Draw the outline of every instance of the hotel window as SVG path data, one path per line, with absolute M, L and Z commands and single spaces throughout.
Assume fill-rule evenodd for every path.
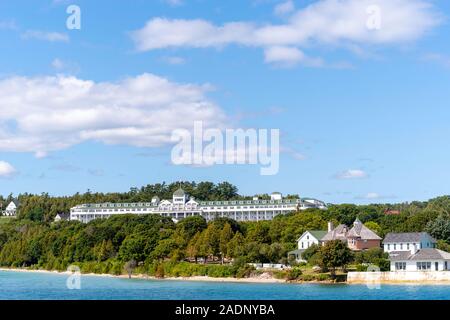
M 396 250 L 396 244 L 394 244 L 394 250 Z
M 410 244 L 408 242 L 407 244 L 407 250 L 411 249 L 410 248 Z
M 400 250 L 403 250 L 403 243 L 401 243 L 400 246 Z
M 390 244 L 387 245 L 388 250 L 390 250 Z

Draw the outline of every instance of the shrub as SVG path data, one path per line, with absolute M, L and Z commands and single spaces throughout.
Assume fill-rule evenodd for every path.
M 256 270 L 254 266 L 246 264 L 242 267 L 241 267 L 237 270 L 236 277 L 239 278 L 247 278 L 251 276 L 255 270 Z
M 367 265 L 359 264 L 357 265 L 356 266 L 356 271 L 361 272 L 363 272 L 367 271 L 368 266 Z
M 288 270 L 286 279 L 290 281 L 293 280 L 297 280 L 302 275 L 302 271 L 300 270 L 301 269 L 296 267 L 289 270 Z
M 164 278 L 165 274 L 164 268 L 163 264 L 159 264 L 156 269 L 155 276 L 157 278 Z

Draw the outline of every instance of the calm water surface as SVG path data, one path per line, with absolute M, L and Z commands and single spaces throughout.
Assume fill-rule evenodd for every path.
M 347 285 L 343 284 L 335 285 L 307 284 L 254 284 L 157 280 L 129 279 L 89 276 L 81 276 L 81 290 L 69 290 L 66 285 L 67 275 L 41 273 L 33 273 L 0 271 L 0 300 L 13 299 L 41 300 L 46 299 L 67 299 L 88 300 L 97 299 L 102 300 L 119 299 L 124 300 L 142 299 L 151 300 L 155 299 L 172 300 L 183 299 L 194 300 L 198 299 L 209 300 L 234 300 L 249 299 L 253 300 L 264 299 L 272 300 L 274 299 L 293 300 L 320 299 L 426 299 L 450 300 L 450 285 L 426 285 L 422 286 L 410 285 L 381 285 L 381 289 L 370 289 L 364 285 Z

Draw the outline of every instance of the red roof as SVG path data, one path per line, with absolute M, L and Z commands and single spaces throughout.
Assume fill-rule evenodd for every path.
M 400 211 L 398 210 L 385 210 L 384 214 L 385 213 L 387 215 L 399 215 L 400 213 Z

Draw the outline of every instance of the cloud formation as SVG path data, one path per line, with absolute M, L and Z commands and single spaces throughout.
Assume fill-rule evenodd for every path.
M 45 41 L 52 42 L 69 42 L 69 37 L 68 35 L 64 33 L 54 32 L 50 32 L 35 30 L 27 30 L 26 32 L 22 33 L 21 37 L 23 38 L 21 39 L 32 39 Z
M 367 178 L 368 176 L 368 175 L 365 171 L 358 169 L 348 169 L 350 170 L 346 170 L 335 175 L 335 178 L 340 179 L 358 179 Z
M 275 6 L 274 11 L 275 14 L 281 16 L 290 13 L 295 10 L 295 6 L 293 1 L 292 0 L 288 0 L 288 1 L 283 2 Z
M 193 20 L 157 18 L 150 19 L 144 27 L 130 34 L 138 51 L 147 51 L 168 48 L 193 48 L 222 47 L 235 44 L 244 46 L 261 47 L 266 50 L 266 62 L 276 61 L 267 57 L 267 52 L 283 49 L 292 54 L 285 54 L 287 62 L 301 62 L 301 52 L 298 48 L 308 48 L 312 46 L 339 46 L 356 47 L 368 45 L 393 45 L 417 40 L 442 21 L 441 16 L 427 0 L 322 0 L 309 5 L 292 13 L 285 23 L 279 24 L 267 24 L 263 25 L 251 22 L 229 22 L 222 25 L 215 25 L 209 21 L 198 19 Z M 370 24 L 375 19 L 379 19 L 379 28 L 371 28 Z
M 17 173 L 16 169 L 9 163 L 4 161 L 0 161 L 0 178 L 9 178 L 13 176 Z
M 355 197 L 355 199 L 376 200 L 389 199 L 394 199 L 397 197 L 394 195 L 381 195 L 375 192 L 370 192 L 365 195 Z
M 143 74 L 138 76 L 127 78 L 117 82 L 97 82 L 66 76 L 31 77 L 12 77 L 0 80 L 0 151 L 33 152 L 38 157 L 45 157 L 49 151 L 60 150 L 87 141 L 96 141 L 107 144 L 122 144 L 143 147 L 155 147 L 170 144 L 172 131 L 176 129 L 191 129 L 194 121 L 202 121 L 205 127 L 223 127 L 227 119 L 222 110 L 205 96 L 206 91 L 210 90 L 210 85 L 178 84 L 152 74 Z

